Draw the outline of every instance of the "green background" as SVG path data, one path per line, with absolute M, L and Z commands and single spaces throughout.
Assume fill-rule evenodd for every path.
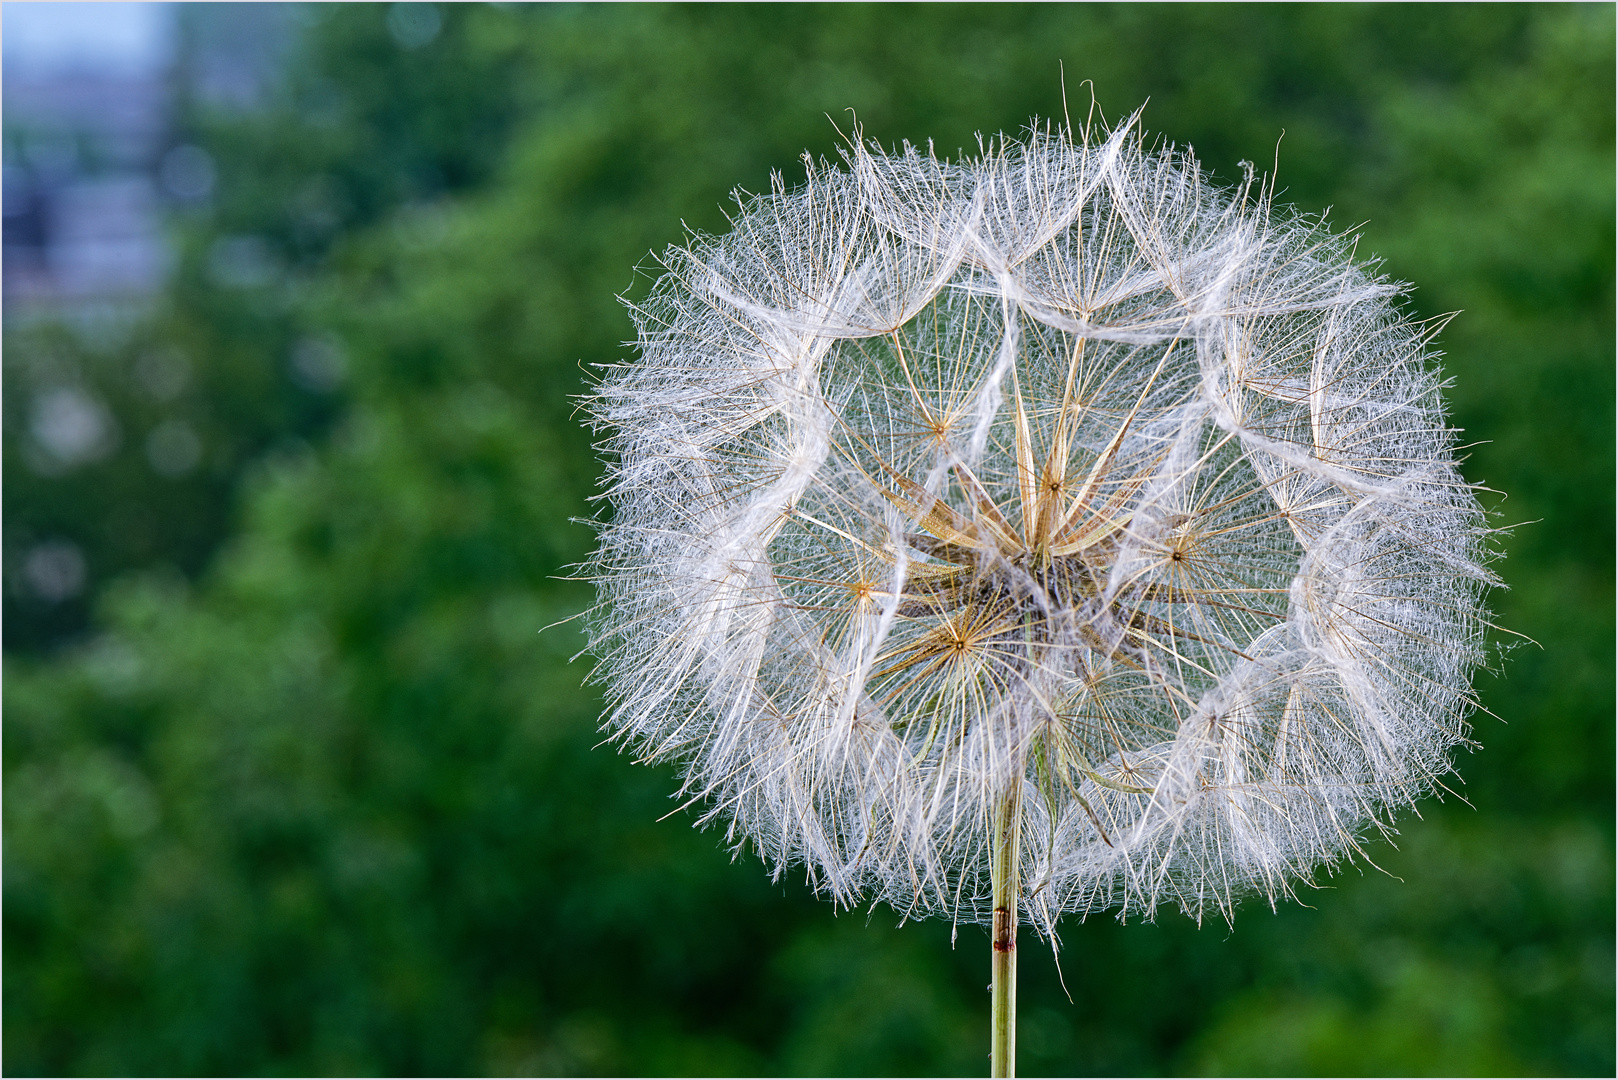
M 594 746 L 599 710 L 574 622 L 537 633 L 590 601 L 563 573 L 587 552 L 597 462 L 575 411 L 586 365 L 625 357 L 632 330 L 616 295 L 646 288 L 647 251 L 723 224 L 728 191 L 801 176 L 800 153 L 833 154 L 852 107 L 872 139 L 934 141 L 941 152 L 1063 112 L 1059 71 L 1076 121 L 1094 96 L 1110 121 L 1148 100 L 1144 128 L 1194 150 L 1219 178 L 1279 162 L 1280 198 L 1359 231 L 1422 317 L 1461 310 L 1440 341 L 1470 478 L 1487 484 L 1501 537 L 1499 624 L 1531 638 L 1479 679 L 1484 705 L 1455 797 L 1426 801 L 1393 843 L 1277 912 L 1249 901 L 1234 924 L 1064 922 L 1062 994 L 1050 955 L 1032 942 L 1022 962 L 1020 1063 L 1023 1074 L 1612 1074 L 1614 1069 L 1613 796 L 1614 9 L 1610 6 L 446 7 L 438 36 L 412 50 L 390 38 L 382 5 L 311 10 L 274 101 L 251 113 L 186 104 L 183 131 L 218 163 L 216 198 L 174 218 L 182 257 L 156 311 L 136 325 L 8 325 L 5 347 L 4 503 L 7 579 L 34 538 L 69 536 L 88 554 L 92 586 L 83 601 L 48 606 L 7 585 L 4 700 L 4 1070 L 20 1073 L 986 1073 L 988 946 L 982 929 L 897 923 L 890 910 L 840 912 L 668 812 L 673 777 Z M 95 389 L 127 435 L 122 451 L 62 476 L 30 471 L 25 410 L 34 390 L 66 379 Z M 206 468 L 176 481 L 147 467 L 138 436 L 174 416 L 203 433 Z M 157 401 L 137 376 L 154 357 L 179 355 L 194 374 L 178 397 Z M 343 358 L 344 385 L 325 393 L 289 376 L 310 348 Z M 213 273 L 222 239 L 261 237 L 257 275 Z M 203 7 L 181 15 L 193 35 L 229 13 Z

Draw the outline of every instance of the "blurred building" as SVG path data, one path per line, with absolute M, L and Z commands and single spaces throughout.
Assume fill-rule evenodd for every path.
M 204 205 L 213 190 L 213 164 L 204 151 L 183 143 L 176 121 L 182 102 L 223 109 L 251 108 L 262 100 L 275 79 L 298 18 L 294 4 L 5 3 L 0 11 L 3 28 L 3 298 L 9 318 L 72 314 L 85 306 L 139 308 L 162 287 L 171 258 L 163 221 L 167 207 Z
M 167 261 L 155 175 L 169 127 L 167 72 L 173 57 L 173 9 L 168 5 L 6 3 L 1 14 L 4 35 L 3 284 L 6 315 L 16 318 L 96 301 L 136 300 L 151 295 L 163 282 Z

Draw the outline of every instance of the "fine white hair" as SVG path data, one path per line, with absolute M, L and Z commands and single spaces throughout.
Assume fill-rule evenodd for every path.
M 1143 140 L 1134 117 L 1107 133 L 1038 128 L 953 162 L 907 144 L 892 154 L 853 138 L 840 168 L 805 156 L 806 182 L 739 199 L 730 233 L 669 248 L 650 296 L 634 307 L 640 357 L 609 369 L 589 403 L 610 462 L 590 636 L 610 705 L 605 728 L 645 759 L 678 762 L 683 796 L 781 873 L 795 865 L 839 903 L 883 900 L 907 916 L 988 917 L 990 820 L 996 800 L 1019 787 L 1021 902 L 1046 934 L 1063 912 L 1152 913 L 1167 900 L 1199 918 L 1255 890 L 1273 904 L 1439 785 L 1469 734 L 1470 676 L 1485 654 L 1488 530 L 1473 488 L 1458 474 L 1429 325 L 1402 315 L 1399 288 L 1354 255 L 1355 240 L 1273 202 L 1265 185 L 1213 186 L 1187 151 Z

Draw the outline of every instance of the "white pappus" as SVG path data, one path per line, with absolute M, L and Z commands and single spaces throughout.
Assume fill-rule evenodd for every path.
M 1188 152 L 1143 140 L 1134 117 L 1107 133 L 1038 128 L 953 162 L 907 145 L 892 154 L 851 139 L 841 167 L 807 158 L 805 183 L 739 199 L 731 232 L 668 249 L 660 278 L 635 310 L 640 357 L 608 369 L 589 402 L 609 463 L 590 637 L 610 706 L 605 728 L 644 758 L 679 762 L 686 796 L 775 868 L 804 867 L 813 886 L 842 903 L 883 900 L 905 915 L 989 920 L 997 819 L 1007 827 L 1015 903 L 1051 935 L 1061 913 L 1152 912 L 1169 901 L 1199 918 L 1256 891 L 1273 903 L 1439 785 L 1469 735 L 1470 677 L 1484 656 L 1490 534 L 1473 488 L 1458 472 L 1428 325 L 1401 314 L 1401 289 L 1355 257 L 1353 240 L 1274 202 L 1265 185 L 1213 186 Z

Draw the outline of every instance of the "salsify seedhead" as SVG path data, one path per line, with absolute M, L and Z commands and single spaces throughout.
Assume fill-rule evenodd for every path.
M 994 823 L 1010 828 L 1022 905 L 1048 933 L 1061 912 L 1144 912 L 1169 899 L 1199 917 L 1254 889 L 1273 902 L 1439 784 L 1468 733 L 1469 677 L 1484 653 L 1487 529 L 1473 490 L 1458 474 L 1430 341 L 1433 329 L 1399 313 L 1400 289 L 1355 260 L 1353 240 L 1273 203 L 1266 186 L 1213 187 L 1187 152 L 1144 143 L 1132 120 L 1094 138 L 1049 128 L 990 143 L 961 162 L 850 142 L 842 169 L 807 158 L 804 184 L 740 198 L 731 233 L 667 250 L 664 274 L 635 312 L 641 357 L 609 370 L 591 401 L 611 462 L 591 639 L 610 701 L 607 728 L 647 758 L 679 762 L 687 795 L 781 872 L 795 864 L 837 901 L 885 900 L 903 913 L 988 918 Z

